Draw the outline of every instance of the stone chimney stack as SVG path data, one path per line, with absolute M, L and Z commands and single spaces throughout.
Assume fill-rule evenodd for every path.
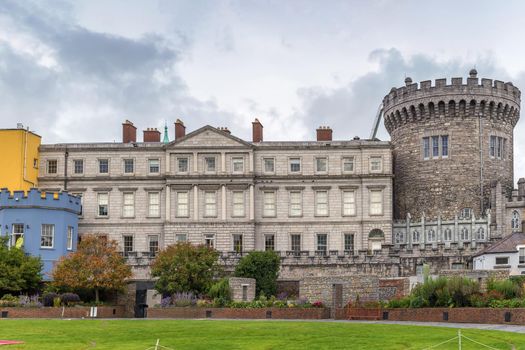
M 525 197 L 525 178 L 520 178 L 518 181 L 518 196 L 523 197 L 521 198 Z
M 252 124 L 252 141 L 255 143 L 262 142 L 263 140 L 263 126 L 260 121 L 256 118 Z
M 122 129 L 123 133 L 122 142 L 125 143 L 132 143 L 136 142 L 136 128 L 131 121 L 127 120 L 122 124 Z
M 179 119 L 177 119 L 175 123 L 175 140 L 177 140 L 185 136 L 185 133 L 186 127 L 185 127 L 183 122 Z
M 326 126 L 321 126 L 316 130 L 317 132 L 317 141 L 332 141 L 332 130 L 330 127 Z
M 146 142 L 160 142 L 160 138 L 161 134 L 156 128 L 148 128 L 145 130 L 143 130 L 143 141 Z

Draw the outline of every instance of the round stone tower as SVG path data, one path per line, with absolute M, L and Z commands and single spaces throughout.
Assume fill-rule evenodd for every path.
M 406 87 L 394 88 L 383 99 L 384 124 L 390 135 L 394 154 L 394 215 L 396 219 L 404 219 L 409 212 L 413 218 L 421 216 L 434 217 L 441 215 L 443 219 L 452 219 L 455 215 L 466 216 L 473 214 L 478 217 L 489 207 L 490 187 L 500 181 L 504 188 L 513 188 L 513 130 L 519 118 L 520 102 L 520 90 L 509 83 L 487 79 L 478 80 L 477 73 L 473 68 L 465 85 L 462 78 L 451 78 L 451 84 L 447 84 L 446 79 L 437 79 L 433 86 L 431 81 L 423 81 L 419 85 L 409 78 L 405 78 Z

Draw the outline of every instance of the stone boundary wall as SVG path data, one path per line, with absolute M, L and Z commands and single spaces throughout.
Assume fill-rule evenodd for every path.
M 354 302 L 358 297 L 361 302 L 372 301 L 378 301 L 379 297 L 379 277 L 371 275 L 354 275 L 352 276 L 336 276 L 314 277 L 305 277 L 300 281 L 299 288 L 299 296 L 307 299 L 311 302 L 320 301 L 329 306 L 333 304 L 334 283 L 342 285 L 342 299 L 341 301 L 343 306 L 350 302 Z
M 408 278 L 394 278 L 390 279 L 379 279 L 379 300 L 386 301 L 397 298 L 401 298 L 409 294 L 410 288 L 410 282 Z
M 89 318 L 91 307 L 49 307 L 33 308 L 29 307 L 25 308 L 19 307 L 1 307 L 0 312 L 1 318 Z M 126 318 L 125 306 L 99 306 L 97 310 L 97 318 Z
M 149 308 L 147 314 L 147 318 L 171 318 L 194 319 L 210 318 L 239 319 L 330 319 L 330 308 L 307 308 L 303 309 L 299 308 L 248 308 L 244 309 L 226 308 L 209 308 L 187 307 L 171 307 L 169 308 Z
M 501 280 L 505 280 L 509 278 L 509 270 L 470 270 L 460 269 L 458 270 L 442 270 L 439 274 L 439 276 L 448 277 L 466 277 L 478 281 L 480 284 L 480 290 L 485 293 L 487 286 L 487 281 L 490 279 Z
M 525 308 L 514 308 L 510 309 L 504 308 L 415 308 L 404 309 L 402 308 L 390 309 L 356 309 L 349 312 L 347 308 L 336 309 L 335 318 L 340 320 L 353 319 L 367 319 L 371 314 L 378 313 L 380 319 L 387 321 L 405 321 L 428 322 L 476 323 L 479 324 L 508 324 L 525 325 Z

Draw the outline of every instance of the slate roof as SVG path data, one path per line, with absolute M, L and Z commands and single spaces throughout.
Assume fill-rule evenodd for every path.
M 501 240 L 482 250 L 473 256 L 475 257 L 486 254 L 507 253 L 513 253 L 517 252 L 516 245 L 525 245 L 525 234 L 521 233 L 514 233 L 509 236 Z

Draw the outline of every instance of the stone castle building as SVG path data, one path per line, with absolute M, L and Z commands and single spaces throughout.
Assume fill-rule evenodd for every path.
M 392 168 L 390 142 L 365 140 L 333 141 L 331 129 L 325 127 L 317 129 L 317 140 L 301 142 L 263 142 L 263 126 L 257 119 L 253 124 L 253 140 L 248 142 L 231 135 L 228 129 L 206 126 L 186 135 L 182 121 L 175 123 L 176 141 L 166 144 L 160 142 L 160 132 L 153 130 L 144 131 L 145 142 L 136 142 L 136 130 L 131 122 L 123 123 L 123 143 L 58 144 L 41 146 L 40 173 L 40 186 L 48 191 L 65 190 L 82 197 L 83 208 L 79 223 L 79 234 L 96 234 L 119 242 L 123 252 L 138 266 L 145 265 L 158 249 L 180 241 L 213 246 L 225 256 L 235 257 L 246 251 L 270 249 L 280 251 L 283 257 L 322 257 L 332 255 L 352 255 L 359 250 L 379 250 L 392 239 Z M 138 276 L 147 277 L 138 271 Z
M 221 262 L 230 269 L 246 251 L 274 250 L 279 252 L 282 264 L 280 278 L 298 281 L 306 276 L 365 274 L 390 277 L 415 275 L 426 262 L 433 271 L 468 267 L 474 254 L 503 235 L 522 230 L 525 204 L 525 180 L 520 181 L 519 190 L 513 190 L 513 129 L 519 118 L 520 91 L 510 83 L 482 79 L 480 83 L 473 70 L 465 85 L 460 78 L 454 78 L 449 86 L 444 79 L 413 84 L 408 77 L 406 87 L 392 90 L 383 100 L 384 121 L 392 142 L 358 139 L 334 141 L 330 127 L 319 127 L 316 141 L 267 142 L 263 140 L 263 126 L 257 119 L 253 123 L 253 136 L 250 142 L 233 136 L 228 129 L 206 126 L 187 134 L 183 122 L 176 120 L 174 142 L 161 142 L 160 132 L 155 129 L 144 130 L 143 142 L 137 142 L 135 125 L 127 121 L 123 124 L 122 143 L 89 143 L 41 145 L 40 150 L 39 184 L 42 189 L 50 191 L 65 190 L 82 197 L 83 208 L 79 223 L 79 235 L 90 233 L 116 240 L 132 266 L 137 280 L 148 280 L 148 266 L 158 250 L 179 241 L 211 245 L 221 252 Z
M 450 85 L 443 79 L 437 79 L 433 86 L 431 81 L 424 81 L 418 84 L 407 78 L 405 87 L 393 88 L 383 101 L 384 123 L 391 137 L 394 160 L 394 216 L 398 219 L 405 219 L 408 213 L 418 218 L 424 213 L 427 217 L 452 219 L 457 215 L 467 218 L 483 216 L 491 206 L 490 196 L 492 186 L 499 182 L 505 191 L 511 191 L 513 187 L 513 130 L 519 118 L 520 104 L 520 90 L 509 83 L 477 78 L 477 71 L 472 69 L 465 85 L 461 78 L 453 78 Z

